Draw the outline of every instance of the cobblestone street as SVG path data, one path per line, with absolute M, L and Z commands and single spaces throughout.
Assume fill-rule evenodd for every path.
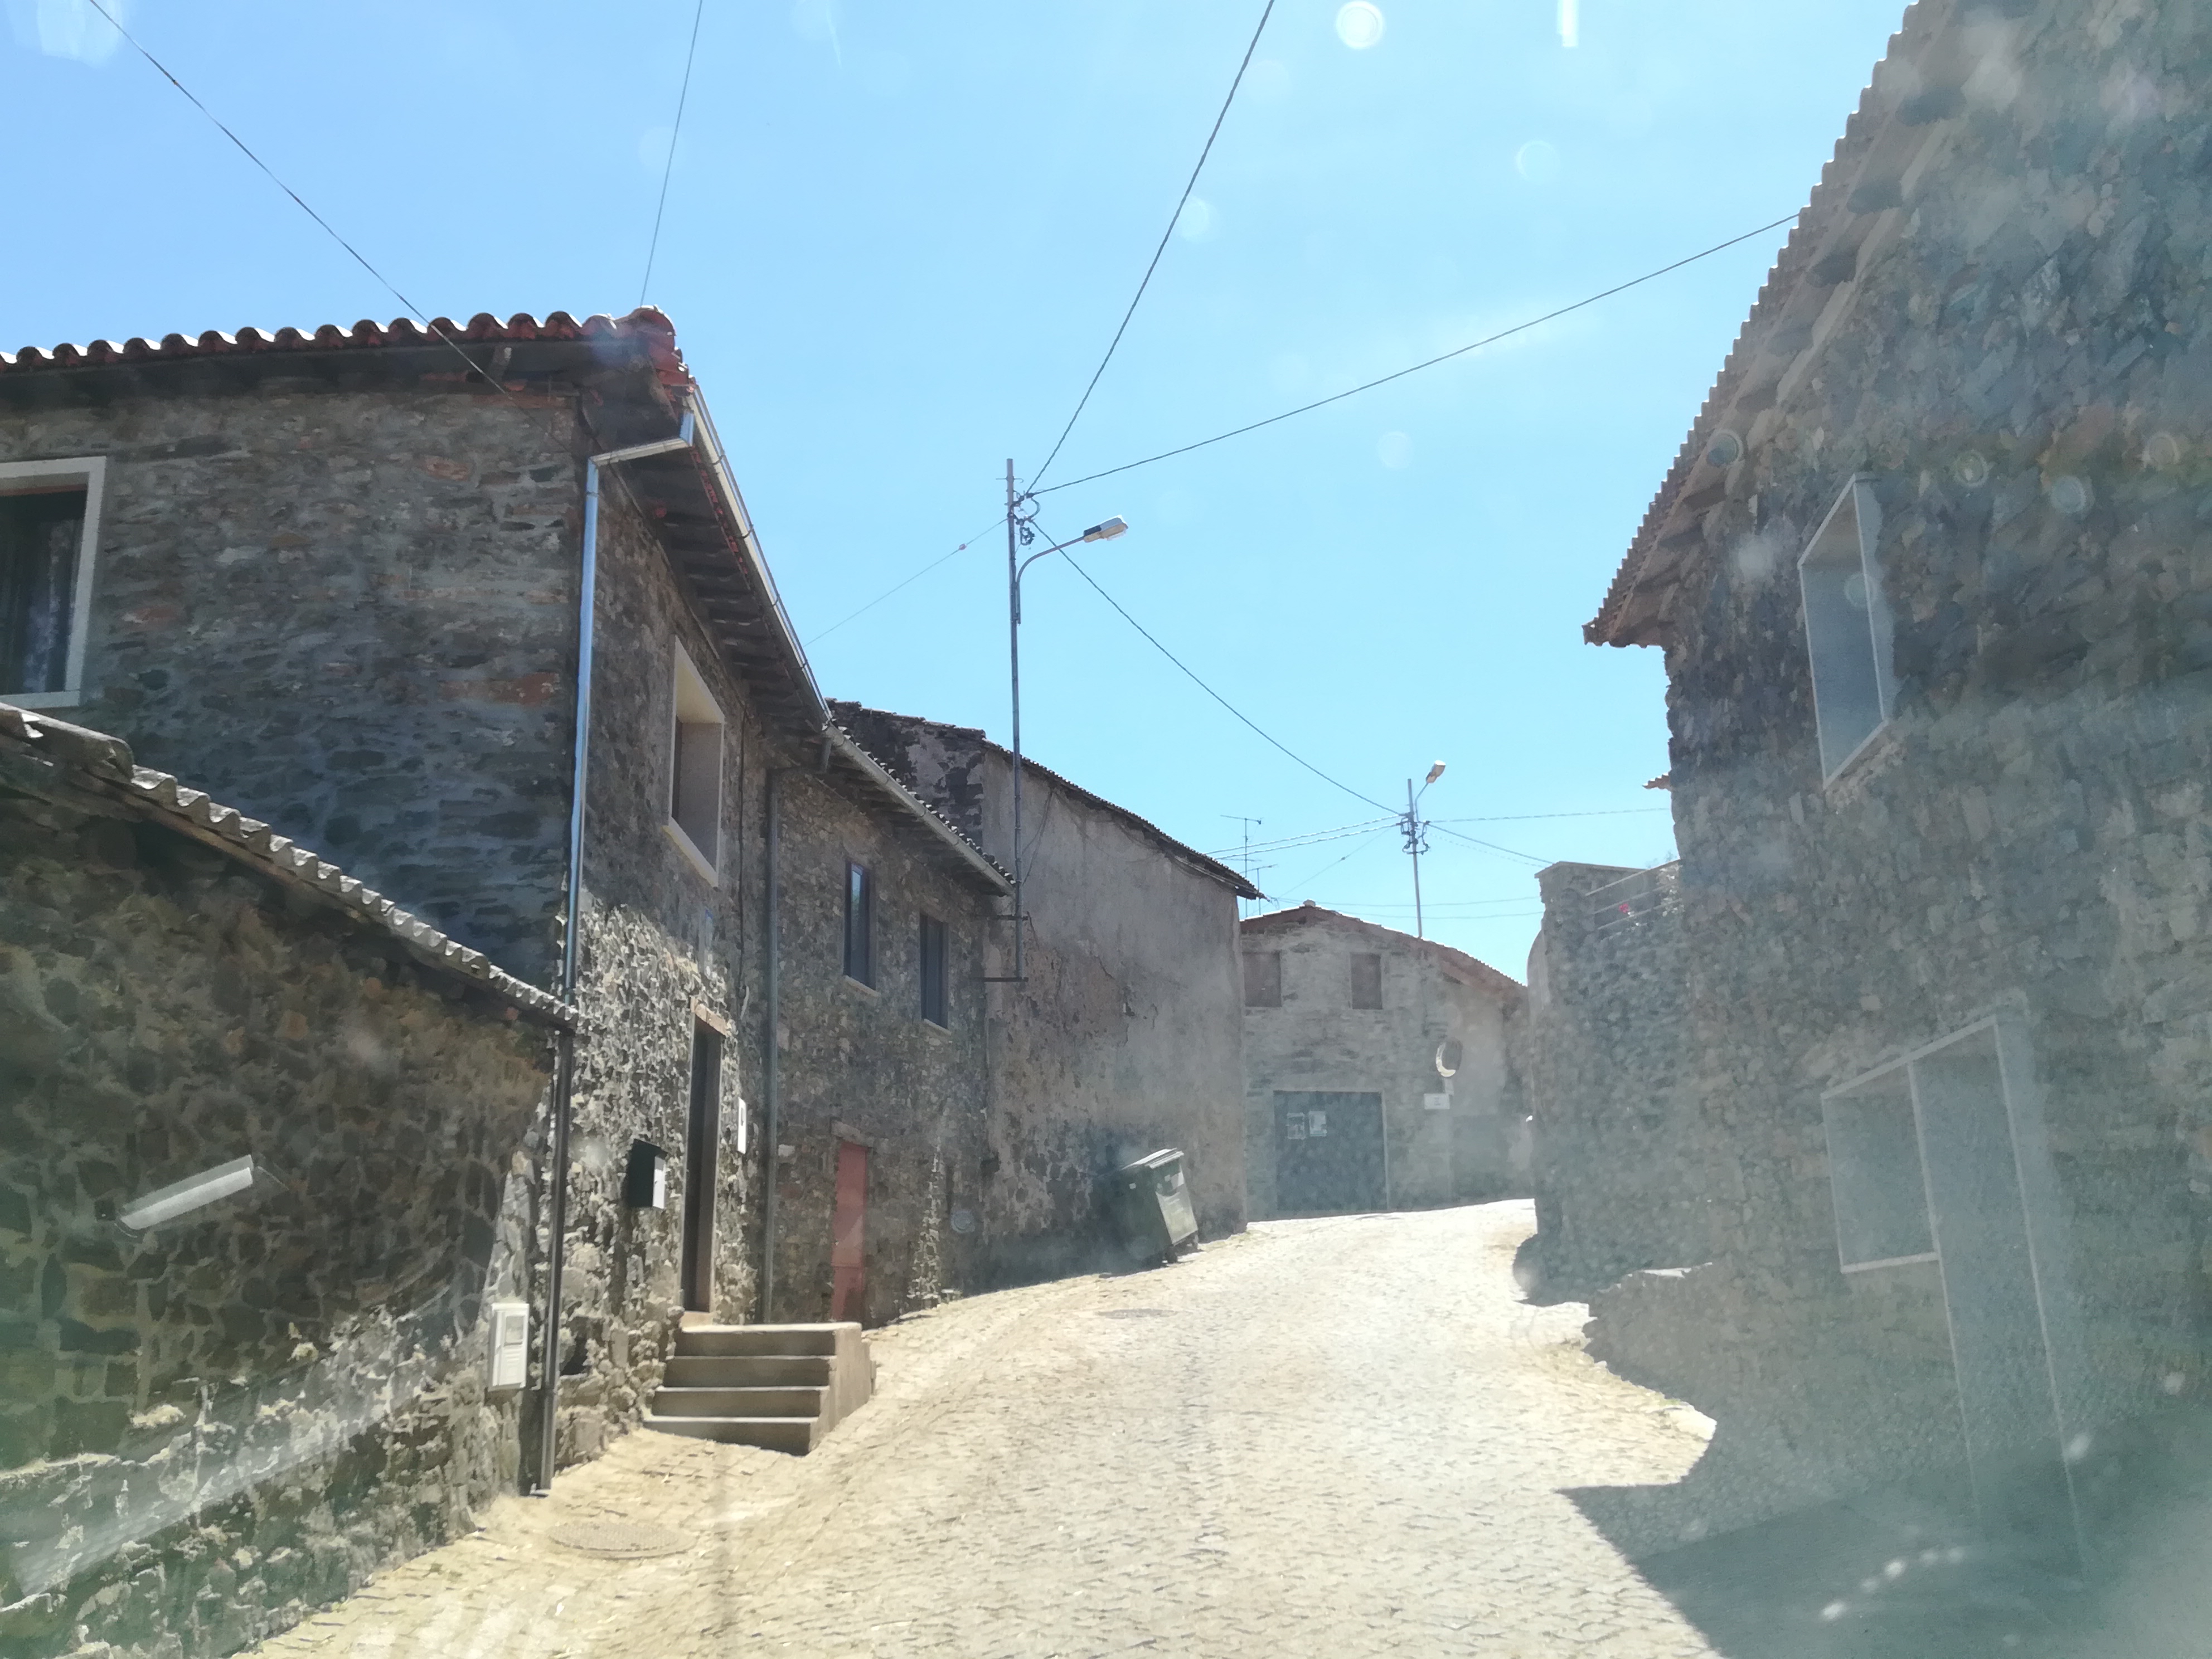
M 403 1566 L 258 1651 L 270 1656 L 897 1655 L 1315 1654 L 1690 1655 L 1711 1650 L 1589 1526 L 1562 1488 L 1674 1480 L 1702 1450 L 1701 1419 L 1611 1376 L 1580 1352 L 1580 1305 L 1534 1308 L 1518 1300 L 1509 1272 L 1512 1250 L 1533 1225 L 1529 1206 L 1510 1202 L 1471 1209 L 1266 1224 L 1164 1271 L 1058 1282 L 974 1298 L 874 1334 L 878 1396 L 807 1459 L 635 1433 L 593 1465 L 563 1474 L 550 1500 L 504 1499 L 479 1534 Z M 592 1558 L 548 1536 L 580 1521 L 647 1522 L 689 1534 L 686 1553 L 632 1561 Z

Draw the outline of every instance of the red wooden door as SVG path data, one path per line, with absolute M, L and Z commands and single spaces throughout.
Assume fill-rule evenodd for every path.
M 833 1291 L 830 1315 L 832 1321 L 858 1320 L 861 1317 L 865 1285 L 865 1212 L 868 1152 L 860 1145 L 839 1142 L 833 1215 L 832 1251 Z

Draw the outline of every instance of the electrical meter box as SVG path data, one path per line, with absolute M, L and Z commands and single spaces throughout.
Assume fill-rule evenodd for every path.
M 531 1319 L 529 1304 L 520 1300 L 497 1300 L 489 1304 L 490 1348 L 487 1388 L 493 1390 L 519 1389 L 526 1382 Z

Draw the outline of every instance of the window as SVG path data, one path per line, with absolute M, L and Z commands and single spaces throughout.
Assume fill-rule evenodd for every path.
M 848 861 L 847 867 L 844 923 L 843 970 L 847 977 L 864 986 L 874 986 L 872 948 L 872 881 L 869 868 L 857 862 Z
M 1846 1272 L 1929 1258 L 1934 1251 L 1909 1069 L 1899 1065 L 1826 1098 L 1824 1111 L 1840 1264 Z
M 1890 718 L 1894 696 L 1891 653 L 1891 625 L 1875 555 L 1880 516 L 1871 480 L 1861 476 L 1851 480 L 1802 557 L 1799 567 L 1824 779 L 1834 778 Z
M 672 840 L 690 856 L 709 882 L 717 880 L 722 800 L 723 715 L 699 673 L 680 646 L 675 649 L 673 712 L 667 829 Z
M 1382 1007 L 1382 957 L 1376 953 L 1353 953 L 1350 958 L 1351 981 L 1351 1006 L 1356 1009 L 1379 1009 Z
M 88 607 L 105 459 L 85 459 L 0 465 L 0 698 L 31 707 L 67 706 L 78 701 L 88 631 Z
M 925 915 L 920 918 L 919 956 L 920 959 L 921 1016 L 924 1020 L 942 1028 L 949 1026 L 947 985 L 948 934 L 946 926 L 941 920 Z
M 1246 952 L 1243 957 L 1245 1006 L 1249 1007 L 1281 1007 L 1282 1002 L 1281 952 Z

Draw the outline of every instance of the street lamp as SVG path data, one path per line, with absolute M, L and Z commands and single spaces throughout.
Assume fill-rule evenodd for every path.
M 1128 526 L 1121 516 L 1111 517 L 1085 530 L 1079 537 L 1049 546 L 1022 560 L 1018 553 L 1018 495 L 1014 480 L 1013 462 L 1010 458 L 1006 467 L 1010 634 L 1011 726 L 1012 774 L 1012 830 L 1011 860 L 1013 884 L 1013 972 L 1006 978 L 1016 983 L 1024 980 L 1025 917 L 1022 848 L 1023 768 L 1021 740 L 1018 631 L 1022 617 L 1020 580 L 1024 573 L 1036 560 L 1074 544 L 1112 540 L 1126 532 Z
M 1440 760 L 1433 763 L 1418 792 L 1413 781 L 1407 780 L 1408 807 L 1401 824 L 1412 860 L 1416 917 L 1417 938 L 1425 938 L 1418 860 L 1424 848 L 1421 822 L 1417 814 L 1418 799 L 1446 770 L 1446 763 Z

